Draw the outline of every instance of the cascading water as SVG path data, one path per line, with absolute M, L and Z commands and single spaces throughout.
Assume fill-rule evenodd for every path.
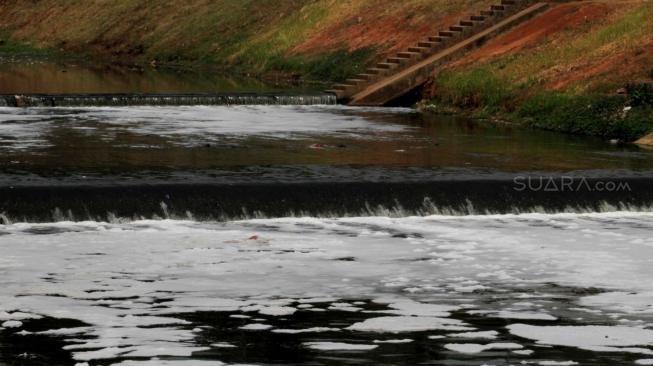
M 591 139 L 483 124 L 477 121 L 419 114 L 407 109 L 365 109 L 330 106 L 172 106 L 164 103 L 318 102 L 325 105 L 331 100 L 257 97 L 198 99 L 187 95 L 181 99 L 157 98 L 76 100 L 25 99 L 20 103 L 43 107 L 0 109 L 0 364 L 41 365 L 162 365 L 287 364 L 309 366 L 386 364 L 535 365 L 616 365 L 649 364 L 653 348 L 650 283 L 653 253 L 653 152 Z M 59 108 L 66 103 L 138 103 L 157 105 Z
M 653 179 L 638 178 L 612 179 L 592 178 L 588 182 L 616 181 L 629 190 L 610 192 L 573 191 L 567 192 L 516 192 L 513 180 L 435 180 L 419 182 L 390 183 L 378 182 L 301 182 L 285 183 L 179 184 L 121 182 L 106 186 L 106 182 L 98 181 L 95 187 L 92 179 L 83 184 L 53 186 L 15 185 L 11 187 L 0 187 L 0 211 L 9 222 L 99 221 L 143 219 L 192 219 L 206 222 L 288 217 L 317 217 L 322 218 L 374 216 L 397 217 L 438 215 L 451 216 L 545 213 L 554 214 L 628 211 L 633 212 L 653 212 Z
M 74 95 L 70 94 L 32 95 L 0 96 L 0 101 L 4 101 L 6 106 L 23 107 L 72 107 L 95 106 L 182 106 L 203 105 L 333 105 L 337 103 L 335 94 L 326 93 L 297 95 L 287 94 L 249 93 L 216 94 L 92 94 Z

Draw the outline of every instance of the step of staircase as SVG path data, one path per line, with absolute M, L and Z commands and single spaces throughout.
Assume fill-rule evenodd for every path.
M 371 94 L 378 94 L 378 89 L 396 82 L 397 77 L 412 71 L 417 64 L 422 68 L 432 63 L 437 63 L 442 61 L 439 56 L 443 54 L 449 55 L 449 51 L 469 48 L 497 33 L 497 29 L 504 31 L 538 14 L 549 6 L 545 2 L 539 2 L 534 4 L 534 0 L 502 0 L 499 4 L 493 5 L 487 10 L 483 10 L 478 14 L 462 20 L 446 29 L 440 31 L 436 34 L 428 37 L 405 50 L 371 67 L 363 73 L 332 88 L 341 102 L 356 105 L 382 105 L 395 98 L 388 99 L 384 102 L 380 101 L 379 96 L 370 99 Z M 399 93 L 388 90 L 388 96 Z M 419 78 L 412 82 L 424 82 Z M 410 90 L 419 85 L 414 85 Z
M 490 39 L 539 14 L 550 7 L 547 3 L 537 3 L 499 21 L 492 19 L 492 26 L 480 32 L 465 38 L 417 62 L 410 65 L 405 65 L 397 68 L 387 75 L 365 84 L 360 84 L 346 91 L 356 90 L 346 100 L 339 97 L 350 105 L 381 106 L 403 95 L 418 86 L 426 82 L 439 66 L 464 54 L 468 51 L 486 42 Z

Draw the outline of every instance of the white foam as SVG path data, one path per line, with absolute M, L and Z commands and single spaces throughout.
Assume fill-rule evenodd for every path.
M 433 330 L 442 330 L 451 331 L 466 330 L 471 329 L 461 321 L 454 319 L 447 318 L 425 317 L 397 316 L 395 317 L 381 317 L 368 319 L 362 322 L 356 323 L 347 328 L 348 330 L 366 332 L 389 333 L 414 332 Z
M 334 332 L 336 332 L 342 330 L 338 328 L 322 327 L 312 327 L 314 328 L 298 329 L 276 329 L 272 330 L 273 333 L 294 334 L 311 333 Z
M 256 331 L 267 330 L 273 328 L 273 326 L 265 324 L 257 323 L 253 323 L 240 327 L 240 329 L 245 330 Z
M 263 315 L 276 316 L 286 316 L 294 314 L 297 310 L 297 309 L 292 307 L 278 306 L 272 306 L 270 307 L 264 307 L 263 309 L 259 310 L 259 313 Z
M 10 321 L 6 321 L 1 324 L 3 328 L 19 328 L 23 326 L 23 324 L 21 321 L 15 320 L 8 320 Z
M 4 312 L 0 312 L 0 321 L 17 320 L 19 321 L 31 319 L 40 319 L 43 317 L 42 316 L 17 311 L 12 313 Z
M 584 297 L 580 302 L 585 306 L 599 307 L 611 311 L 616 311 L 628 314 L 653 314 L 653 291 L 643 291 L 638 293 L 617 291 L 615 292 L 609 292 L 591 296 Z
M 528 356 L 534 353 L 534 351 L 532 350 L 514 350 L 511 352 L 520 355 Z
M 504 311 L 500 311 L 496 313 L 489 313 L 495 317 L 507 319 L 526 320 L 533 320 L 554 321 L 558 319 L 558 318 L 547 313 L 540 312 L 534 313 L 536 312 L 524 312 Z
M 378 344 L 402 344 L 411 343 L 415 340 L 411 339 L 391 339 L 387 340 L 374 340 L 373 343 Z
M 483 345 L 481 344 L 470 344 L 472 343 L 461 344 L 455 343 L 457 344 L 446 344 L 445 347 L 450 350 L 461 353 L 474 354 L 479 353 L 490 350 L 515 350 L 523 348 L 523 346 L 515 343 L 492 343 Z
M 174 361 L 170 360 L 166 360 L 152 359 L 154 360 L 140 361 L 125 361 L 118 363 L 111 364 L 114 366 L 224 366 L 225 363 L 217 361 L 211 361 L 189 360 L 178 360 Z
M 215 343 L 211 344 L 212 347 L 221 348 L 237 348 L 237 346 L 230 343 L 224 342 L 218 342 L 220 343 Z
M 640 213 L 615 213 L 607 214 L 515 215 L 456 217 L 443 216 L 399 218 L 378 217 L 330 219 L 296 218 L 219 223 L 201 223 L 190 221 L 138 221 L 127 223 L 70 223 L 1 225 L 0 268 L 3 283 L 0 287 L 0 317 L 16 322 L 8 317 L 48 317 L 73 319 L 87 324 L 80 328 L 45 330 L 47 334 L 64 338 L 67 349 L 91 361 L 97 357 L 155 353 L 170 343 L 182 347 L 181 355 L 197 350 L 195 329 L 203 325 L 176 318 L 174 314 L 200 312 L 249 312 L 292 318 L 293 304 L 323 304 L 334 309 L 363 308 L 365 303 L 342 299 L 376 299 L 383 309 L 354 316 L 380 316 L 354 323 L 348 330 L 384 333 L 439 330 L 450 332 L 478 331 L 469 325 L 449 316 L 471 302 L 484 315 L 526 316 L 530 319 L 545 320 L 566 316 L 565 309 L 554 310 L 550 305 L 559 295 L 536 290 L 538 286 L 553 283 L 561 285 L 620 289 L 618 293 L 589 296 L 579 301 L 592 312 L 592 317 L 619 317 L 627 311 L 634 321 L 646 319 L 653 282 L 641 280 L 653 277 L 653 247 L 636 239 L 649 238 L 653 215 Z M 560 340 L 593 350 L 638 353 L 651 352 L 650 330 L 622 326 L 597 329 L 609 333 L 627 328 L 628 344 L 605 344 L 593 338 L 594 331 L 572 328 L 533 328 L 530 335 L 548 345 L 536 335 L 553 329 L 550 341 Z M 507 298 L 503 310 L 484 308 L 484 297 L 499 293 Z M 491 288 L 489 293 L 456 294 L 454 288 L 479 285 Z M 420 233 L 421 239 L 398 243 L 391 232 Z M 425 261 L 420 258 L 429 252 L 448 253 L 444 262 Z M 271 326 L 252 319 L 251 330 L 274 331 Z M 32 235 L 33 229 L 54 228 L 57 235 Z M 253 233 L 265 233 L 265 240 L 246 241 Z M 524 289 L 535 288 L 533 293 L 509 293 L 510 289 Z M 355 262 L 333 261 L 342 257 L 357 257 Z M 578 298 L 571 294 L 566 295 L 575 309 Z M 619 227 L 619 236 L 609 235 L 612 227 Z M 597 313 L 594 308 L 606 309 L 616 314 Z M 518 299 L 528 299 L 530 305 L 516 304 Z M 333 234 L 344 231 L 351 232 L 352 236 Z M 56 282 L 43 279 L 54 275 Z M 104 256 L 88 256 L 97 251 Z
M 351 344 L 347 343 L 329 342 L 305 342 L 304 346 L 311 349 L 323 351 L 367 351 L 372 350 L 378 348 L 378 345 Z
M 23 149 L 48 144 L 46 133 L 63 119 L 67 120 L 67 124 L 87 134 L 95 134 L 102 138 L 111 138 L 115 133 L 166 136 L 171 144 L 194 145 L 224 138 L 242 138 L 252 136 L 258 136 L 270 138 L 293 138 L 316 134 L 322 137 L 330 135 L 345 135 L 363 138 L 378 137 L 378 132 L 398 132 L 408 128 L 403 125 L 388 123 L 375 123 L 364 117 L 353 113 L 341 113 L 347 109 L 335 106 L 133 106 L 127 107 L 30 108 L 26 109 L 11 108 L 0 110 L 0 125 L 3 131 L 0 141 L 6 146 L 16 149 Z
M 446 317 L 450 316 L 450 312 L 460 309 L 456 306 L 421 303 L 415 301 L 405 300 L 388 304 L 390 308 L 397 309 L 394 311 L 386 311 L 397 315 L 410 316 L 421 316 Z
M 653 346 L 653 330 L 639 328 L 616 326 L 536 326 L 521 324 L 514 324 L 507 327 L 512 334 L 524 338 L 534 340 L 541 344 L 574 347 L 592 351 L 603 352 L 627 352 L 636 351 L 635 353 L 645 353 L 652 351 L 644 349 L 634 349 L 630 346 Z
M 453 338 L 457 338 L 480 339 L 496 339 L 498 335 L 498 332 L 494 331 L 486 331 L 482 332 L 472 332 L 456 333 L 448 334 L 447 337 Z

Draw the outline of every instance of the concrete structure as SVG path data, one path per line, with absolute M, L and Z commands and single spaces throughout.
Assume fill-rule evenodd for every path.
M 653 147 L 653 133 L 650 134 L 636 141 L 635 143 L 639 145 Z
M 209 93 L 175 94 L 170 93 L 166 94 L 41 94 L 19 95 L 0 95 L 0 106 L 19 107 L 68 107 L 91 106 L 181 106 L 204 105 L 319 105 L 327 104 L 332 105 L 336 104 L 336 98 L 333 94 L 325 93 L 307 93 L 303 94 L 275 93 Z
M 494 37 L 539 14 L 549 8 L 549 4 L 545 2 L 535 2 L 531 0 L 502 0 L 500 4 L 462 21 L 451 27 L 425 39 L 409 49 L 370 68 L 366 72 L 333 87 L 330 92 L 335 93 L 341 103 L 360 106 L 382 106 L 424 84 L 440 66 L 483 44 Z

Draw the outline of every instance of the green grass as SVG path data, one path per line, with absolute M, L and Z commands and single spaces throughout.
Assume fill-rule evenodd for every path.
M 25 42 L 16 41 L 10 38 L 6 32 L 0 31 L 0 57 L 8 57 L 24 59 L 35 59 L 55 61 L 70 60 L 78 60 L 86 58 L 88 55 L 81 53 L 75 53 L 75 54 L 50 47 L 43 48 L 35 46 L 29 43 Z
M 326 54 L 307 56 L 298 56 L 285 57 L 281 55 L 275 55 L 267 61 L 267 66 L 272 69 L 291 73 L 301 69 L 305 76 L 313 80 L 323 80 L 342 81 L 353 75 L 363 72 L 366 67 L 366 61 L 373 53 L 373 49 L 361 49 L 353 52 L 339 51 Z
M 388 0 L 189 0 L 181 2 L 134 0 L 74 0 L 0 1 L 0 15 L 2 26 L 17 39 L 27 40 L 56 49 L 64 48 L 72 52 L 95 52 L 103 59 L 123 63 L 149 64 L 153 59 L 163 65 L 182 68 L 209 67 L 217 71 L 257 75 L 281 71 L 327 82 L 345 79 L 363 70 L 366 64 L 376 60 L 398 41 L 391 27 L 384 28 L 385 24 L 403 22 L 407 30 L 427 27 L 452 14 L 486 7 L 492 0 L 408 0 L 400 2 Z M 360 41 L 356 32 L 352 32 L 352 38 L 347 38 L 347 32 L 336 33 L 334 39 L 321 32 L 327 29 L 358 27 L 361 22 L 383 29 L 374 40 Z
M 464 72 L 446 72 L 440 75 L 436 80 L 438 99 L 441 103 L 446 103 L 464 109 L 475 109 L 479 112 L 488 113 L 498 112 L 504 110 L 510 110 L 512 102 L 517 96 L 517 92 L 519 88 L 512 85 L 497 77 L 489 68 L 480 67 Z
M 498 76 L 489 68 L 479 67 L 465 72 L 445 72 L 437 78 L 435 92 L 437 97 L 426 108 L 437 112 L 450 111 L 452 106 L 459 111 L 466 111 L 477 117 L 498 117 L 532 127 L 568 133 L 590 135 L 627 141 L 633 141 L 653 130 L 653 96 L 649 90 L 631 88 L 629 97 L 600 94 L 589 94 L 577 95 L 572 93 L 548 91 L 534 92 L 535 80 L 520 84 L 515 84 Z
M 545 92 L 526 100 L 514 114 L 530 126 L 550 130 L 576 134 L 594 135 L 606 138 L 633 141 L 653 130 L 653 104 L 637 104 L 633 97 L 597 95 L 586 95 L 580 96 L 551 92 Z
M 20 42 L 15 41 L 7 37 L 6 34 L 0 33 L 0 54 L 8 56 L 24 56 L 45 57 L 49 57 L 57 55 L 57 51 L 50 49 L 41 49 L 30 45 L 26 43 Z
M 653 130 L 653 96 L 649 90 L 635 89 L 629 90 L 629 97 L 611 95 L 616 90 L 627 82 L 648 76 L 653 77 L 653 69 L 645 68 L 633 74 L 630 81 L 607 73 L 574 81 L 561 91 L 545 90 L 549 84 L 567 76 L 566 71 L 581 69 L 585 66 L 619 54 L 631 55 L 653 35 L 653 4 L 649 2 L 639 6 L 627 9 L 598 24 L 583 25 L 578 29 L 567 29 L 560 32 L 555 39 L 546 40 L 533 47 L 475 63 L 465 64 L 437 75 L 433 88 L 434 100 L 429 102 L 429 108 L 438 111 L 450 111 L 452 107 L 459 111 L 479 117 L 490 117 L 513 121 L 527 126 L 569 133 L 599 136 L 606 138 L 633 141 Z

